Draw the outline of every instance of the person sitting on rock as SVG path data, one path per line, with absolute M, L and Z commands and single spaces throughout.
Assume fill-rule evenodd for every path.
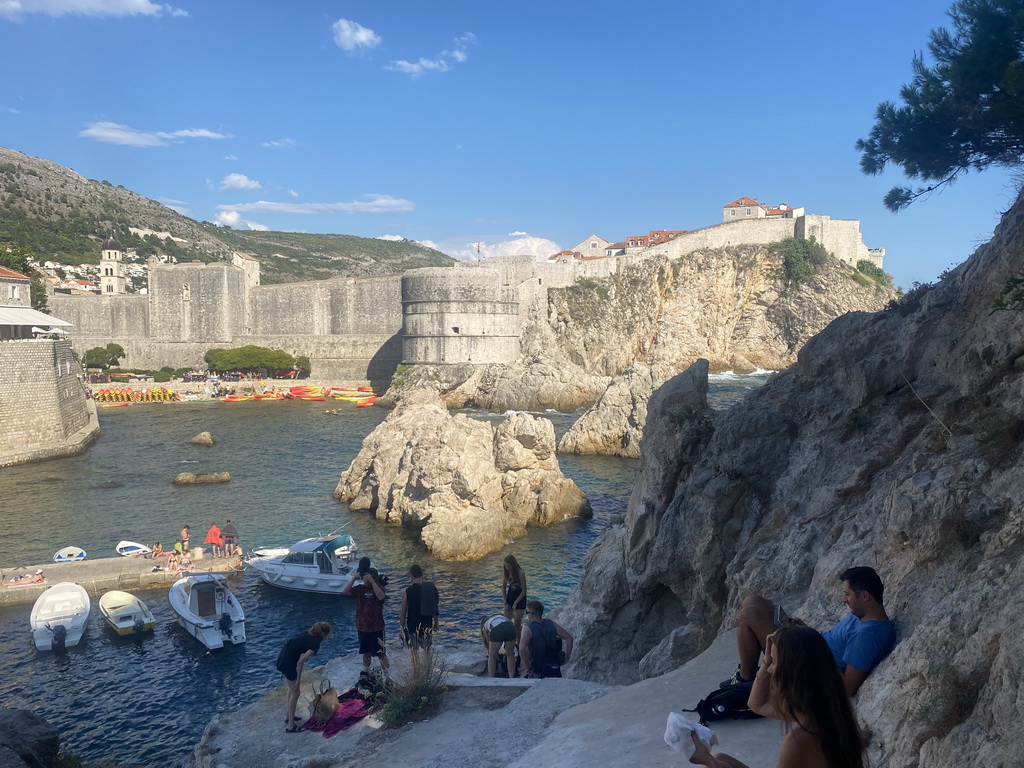
M 151 551 L 150 558 L 155 559 L 159 558 L 163 556 L 163 548 L 161 542 L 156 542 L 153 546 Z
M 890 653 L 895 644 L 895 630 L 883 606 L 884 583 L 871 567 L 852 567 L 841 573 L 843 600 L 851 612 L 834 627 L 822 634 L 834 656 L 842 677 L 847 694 L 852 697 L 875 666 Z M 766 644 L 767 638 L 780 627 L 775 623 L 805 626 L 799 619 L 784 619 L 771 602 L 760 596 L 751 596 L 744 600 L 737 618 L 737 640 L 740 662 L 732 677 L 722 683 L 720 687 L 751 682 L 756 674 L 758 661 Z
M 488 677 L 496 678 L 497 660 L 502 645 L 504 644 L 506 664 L 513 663 L 516 634 L 515 626 L 512 620 L 500 614 L 481 618 L 480 625 L 481 636 L 488 655 L 487 669 Z M 509 676 L 515 676 L 514 666 Z
M 522 627 L 519 644 L 520 658 L 524 666 L 524 677 L 562 677 L 561 666 L 569 662 L 573 646 L 573 636 L 560 625 L 550 619 L 543 619 L 544 606 L 540 601 L 532 600 L 526 603 L 527 624 Z

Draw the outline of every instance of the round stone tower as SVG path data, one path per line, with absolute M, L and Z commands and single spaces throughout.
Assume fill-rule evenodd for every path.
M 519 303 L 513 289 L 503 288 L 499 272 L 487 268 L 456 267 L 415 269 L 404 273 L 401 284 L 403 320 L 403 362 L 409 364 L 504 363 L 515 359 L 519 351 Z
M 123 264 L 123 253 L 121 245 L 113 234 L 103 244 L 101 254 L 100 271 L 101 295 L 118 295 L 127 293 Z

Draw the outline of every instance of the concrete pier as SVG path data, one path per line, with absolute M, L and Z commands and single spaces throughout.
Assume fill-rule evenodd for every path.
M 0 569 L 4 586 L 0 588 L 0 605 L 9 605 L 21 603 L 33 603 L 46 588 L 61 582 L 72 582 L 80 584 L 91 594 L 98 595 L 110 590 L 130 591 L 168 586 L 189 573 L 217 572 L 227 575 L 241 575 L 242 569 L 239 558 L 215 558 L 205 557 L 194 561 L 194 566 L 187 571 L 152 570 L 157 566 L 166 568 L 167 558 L 152 560 L 140 557 L 120 557 L 88 559 L 77 562 L 44 564 Z M 45 583 L 22 586 L 6 586 L 11 577 L 19 575 L 32 576 L 38 570 L 42 570 Z

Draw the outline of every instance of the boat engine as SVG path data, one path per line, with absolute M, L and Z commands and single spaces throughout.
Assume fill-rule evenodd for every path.
M 145 622 L 140 618 L 134 621 L 133 629 L 135 633 L 141 633 L 145 626 Z
M 66 647 L 67 631 L 66 627 L 62 624 L 57 625 L 52 627 L 48 627 L 53 635 L 51 645 L 52 649 L 57 652 L 64 651 Z
M 226 635 L 229 639 L 233 636 L 232 627 L 233 622 L 231 616 L 227 613 L 223 613 L 219 621 L 218 626 L 222 634 Z

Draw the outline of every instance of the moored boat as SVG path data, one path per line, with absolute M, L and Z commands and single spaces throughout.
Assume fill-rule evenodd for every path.
M 358 559 L 358 546 L 350 534 L 337 535 L 333 534 L 328 536 L 304 539 L 286 548 L 272 548 L 256 549 L 245 559 L 245 563 L 257 571 L 261 580 L 268 584 L 286 589 L 326 594 L 340 594 L 355 571 Z
M 80 548 L 72 546 L 68 546 L 59 550 L 54 554 L 53 559 L 56 563 L 72 562 L 84 560 L 86 556 L 86 552 Z
M 50 587 L 41 594 L 34 604 L 30 614 L 30 625 L 35 645 L 38 650 L 59 650 L 77 645 L 85 630 L 91 608 L 91 601 L 85 589 L 76 583 L 68 582 L 61 582 Z
M 139 556 L 146 555 L 151 553 L 151 548 L 143 544 L 126 540 L 122 540 L 116 545 L 115 549 L 118 554 L 122 556 Z
M 202 573 L 191 575 L 178 580 L 170 587 L 168 595 L 169 602 L 176 615 L 179 624 L 191 635 L 210 650 L 222 648 L 225 643 L 240 644 L 246 641 L 244 612 L 240 604 L 228 587 L 225 577 L 215 574 Z
M 155 630 L 155 617 L 143 601 L 130 593 L 117 590 L 112 590 L 103 594 L 98 602 L 99 608 L 105 622 L 119 635 L 130 635 Z

